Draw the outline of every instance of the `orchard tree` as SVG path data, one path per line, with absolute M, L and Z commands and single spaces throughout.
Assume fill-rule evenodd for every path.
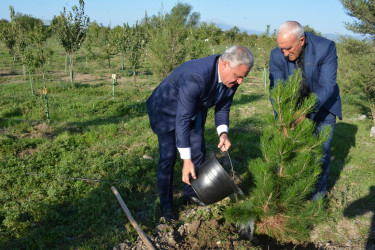
M 70 77 L 72 83 L 74 79 L 74 58 L 76 53 L 80 48 L 86 37 L 89 21 L 89 17 L 84 14 L 84 0 L 79 0 L 79 9 L 77 6 L 73 6 L 72 11 L 67 14 L 65 7 L 59 16 L 55 16 L 52 21 L 52 25 L 54 32 L 58 38 L 60 43 L 63 47 L 67 55 L 69 55 Z
M 375 0 L 340 0 L 346 10 L 346 12 L 348 15 L 357 19 L 354 23 L 346 23 L 346 28 L 356 33 L 365 34 L 371 35 L 375 40 Z
M 129 37 L 130 39 L 128 51 L 129 51 L 128 56 L 132 69 L 133 73 L 133 84 L 137 83 L 136 82 L 136 73 L 139 68 L 142 55 L 144 54 L 144 48 L 148 41 L 148 36 L 146 28 L 143 26 L 138 25 L 138 21 L 130 30 L 130 35 Z
M 20 55 L 23 67 L 23 74 L 26 75 L 26 71 L 25 67 L 26 65 L 25 58 L 26 48 L 32 44 L 38 42 L 36 39 L 44 41 L 48 38 L 49 34 L 48 30 L 44 26 L 43 22 L 39 19 L 26 15 L 19 13 L 15 13 L 14 7 L 10 6 L 10 16 L 11 20 L 10 24 L 5 27 L 3 36 L 6 44 L 10 51 L 10 52 L 14 57 L 17 52 Z
M 13 21 L 13 23 L 7 22 L 9 21 L 3 19 L 2 21 L 1 19 L 0 31 L 0 35 L 1 41 L 5 44 L 8 49 L 10 56 L 11 54 L 13 66 L 15 65 L 15 56 L 16 36 L 16 31 L 15 26 Z
M 237 37 L 240 33 L 240 29 L 236 26 L 232 27 L 231 29 L 224 32 L 225 36 L 227 40 L 227 42 L 232 43 L 235 41 L 236 41 Z
M 123 26 L 115 26 L 112 30 L 112 35 L 114 44 L 117 48 L 117 49 L 121 54 L 122 64 L 121 68 L 123 71 L 125 67 L 124 63 L 124 59 L 129 48 L 130 44 L 130 33 L 131 29 L 128 24 L 123 24 Z

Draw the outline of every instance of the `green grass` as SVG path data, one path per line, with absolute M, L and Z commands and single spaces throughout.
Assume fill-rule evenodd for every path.
M 153 88 L 158 84 L 148 72 L 147 63 L 144 64 L 136 86 L 132 86 L 130 72 L 120 72 L 120 59 L 116 57 L 111 62 L 114 67 L 111 71 L 120 73 L 121 77 L 116 89 L 116 99 L 112 99 L 112 83 L 106 62 L 89 61 L 90 68 L 85 67 L 85 58 L 81 55 L 76 63 L 76 71 L 82 78 L 72 85 L 64 75 L 64 53 L 58 49 L 47 68 L 47 81 L 50 121 L 46 119 L 46 104 L 42 89 L 41 76 L 37 74 L 34 86 L 35 96 L 31 95 L 29 82 L 22 77 L 22 69 L 19 64 L 14 67 L 2 46 L 0 50 L 4 56 L 1 62 L 5 70 L 0 77 L 0 174 L 0 248 L 15 249 L 20 248 L 112 248 L 126 239 L 133 241 L 137 236 L 120 207 L 110 188 L 116 186 L 133 215 L 147 233 L 152 233 L 160 215 L 156 178 L 158 151 L 157 139 L 150 129 L 145 103 Z M 325 243 L 329 241 L 342 247 L 350 240 L 354 248 L 365 245 L 368 237 L 375 206 L 375 193 L 370 193 L 375 173 L 375 140 L 368 135 L 372 124 L 369 119 L 361 121 L 349 120 L 364 114 L 368 115 L 368 110 L 360 95 L 342 95 L 344 120 L 337 122 L 332 148 L 333 155 L 330 179 L 330 191 L 327 203 L 327 220 L 312 231 L 312 241 Z M 231 156 L 237 175 L 242 181 L 241 186 L 246 190 L 251 186 L 247 174 L 248 166 L 261 155 L 259 147 L 263 127 L 272 110 L 262 79 L 264 60 L 259 61 L 236 93 L 231 112 L 230 136 L 232 143 Z M 218 143 L 211 110 L 208 116 L 206 135 L 208 153 L 217 151 Z M 174 186 L 181 188 L 181 161 L 177 162 Z M 70 177 L 103 180 L 99 182 L 77 180 Z M 142 155 L 151 155 L 153 160 L 144 159 Z

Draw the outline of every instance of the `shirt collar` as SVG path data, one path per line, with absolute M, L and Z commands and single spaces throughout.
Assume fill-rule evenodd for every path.
M 222 82 L 221 79 L 219 71 L 219 66 L 218 69 L 218 83 L 221 83 Z

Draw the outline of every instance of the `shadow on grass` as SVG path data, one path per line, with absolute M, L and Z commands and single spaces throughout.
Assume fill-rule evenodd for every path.
M 327 190 L 330 191 L 333 187 L 340 176 L 340 174 L 344 167 L 346 162 L 348 162 L 350 159 L 348 155 L 351 148 L 356 146 L 356 141 L 355 137 L 358 130 L 358 126 L 348 123 L 340 122 L 336 124 L 331 146 L 331 152 L 334 157 L 331 161 L 329 181 Z
M 261 249 L 274 249 L 295 250 L 304 250 L 321 249 L 323 248 L 317 246 L 313 243 L 309 242 L 310 243 L 301 244 L 285 243 L 281 243 L 275 239 L 263 234 L 259 234 L 254 236 L 255 238 L 252 242 L 255 247 L 259 247 Z
M 371 186 L 369 189 L 369 193 L 368 195 L 357 200 L 351 203 L 344 211 L 344 216 L 350 218 L 354 218 L 357 216 L 359 216 L 369 212 L 373 212 L 371 223 L 371 225 L 369 229 L 368 237 L 365 249 L 374 249 L 375 243 L 375 186 Z
M 116 124 L 129 121 L 132 119 L 143 116 L 147 114 L 146 106 L 146 102 L 135 102 L 133 103 L 129 103 L 128 105 L 118 106 L 114 112 L 113 110 L 114 115 L 108 116 L 99 117 L 94 119 L 89 120 L 80 122 L 70 122 L 66 123 L 55 131 L 54 135 L 67 131 L 73 133 L 83 133 L 85 129 L 86 129 L 92 126 L 98 126 L 108 124 Z
M 232 107 L 234 107 L 238 105 L 248 104 L 254 102 L 255 102 L 263 98 L 264 98 L 264 94 L 242 94 L 239 99 L 236 99 L 236 98 L 233 100 Z

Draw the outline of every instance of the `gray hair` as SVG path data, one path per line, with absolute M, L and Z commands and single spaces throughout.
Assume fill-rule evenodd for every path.
M 222 61 L 229 61 L 232 68 L 237 66 L 240 65 L 246 65 L 251 69 L 254 63 L 254 58 L 252 52 L 247 47 L 236 45 L 235 45 L 226 49 L 221 56 Z
M 282 33 L 286 32 L 294 34 L 297 38 L 298 39 L 302 37 L 304 37 L 304 30 L 301 24 L 295 21 L 287 21 L 280 26 L 278 31 L 278 35 Z

